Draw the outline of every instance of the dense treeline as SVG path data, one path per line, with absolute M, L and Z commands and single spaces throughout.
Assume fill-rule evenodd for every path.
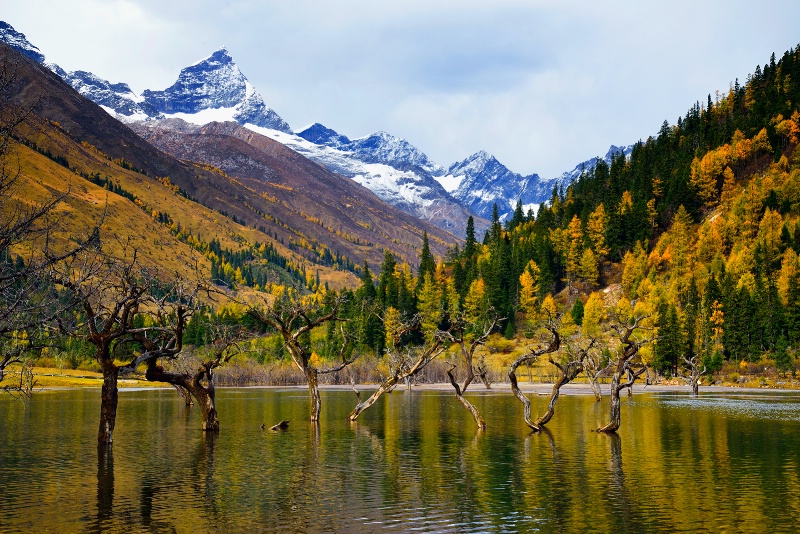
M 491 227 L 479 242 L 470 220 L 463 249 L 454 248 L 438 267 L 424 248 L 416 278 L 387 252 L 374 286 L 368 269 L 362 271 L 362 286 L 354 296 L 373 310 L 360 318 L 363 343 L 381 352 L 387 332 L 377 318 L 396 312 L 403 316 L 412 316 L 438 297 L 439 328 L 446 328 L 449 314 L 490 308 L 505 319 L 497 328 L 511 339 L 521 328 L 528 333 L 543 310 L 560 311 L 578 310 L 571 315 L 580 323 L 583 306 L 589 304 L 588 294 L 600 287 L 620 281 L 626 305 L 638 315 L 647 315 L 662 335 L 652 353 L 642 352 L 661 373 L 676 374 L 685 357 L 701 354 L 708 369 L 719 368 L 723 359 L 756 361 L 767 353 L 784 369 L 791 367 L 789 353 L 800 344 L 800 310 L 797 251 L 800 238 L 800 155 L 796 150 L 800 128 L 800 46 L 756 69 L 743 86 L 734 82 L 729 91 L 692 106 L 674 125 L 664 122 L 658 134 L 636 144 L 629 158 L 619 154 L 609 165 L 601 161 L 565 189 L 553 191 L 552 199 L 535 213 L 524 213 L 519 203 L 511 219 L 502 224 L 495 209 Z

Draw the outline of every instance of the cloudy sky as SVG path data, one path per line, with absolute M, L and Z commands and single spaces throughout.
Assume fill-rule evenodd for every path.
M 611 144 L 629 144 L 656 132 L 665 118 L 672 124 L 696 101 L 728 88 L 735 78 L 742 80 L 775 51 L 777 56 L 800 43 L 800 3 L 793 0 L 725 1 L 680 0 L 582 1 L 558 0 L 407 0 L 390 3 L 372 0 L 3 0 L 0 17 L 26 35 L 49 59 L 68 70 L 85 69 L 113 82 L 125 81 L 136 91 L 165 88 L 174 82 L 180 70 L 225 44 L 241 69 L 267 101 L 295 130 L 317 121 L 353 138 L 381 130 L 404 137 L 444 166 L 486 149 L 515 172 L 553 177 L 592 156 L 603 155 Z

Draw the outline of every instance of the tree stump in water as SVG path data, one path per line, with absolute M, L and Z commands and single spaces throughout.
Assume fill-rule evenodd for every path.
M 290 420 L 284 420 L 276 424 L 269 428 L 272 431 L 284 430 L 288 429 L 289 424 Z

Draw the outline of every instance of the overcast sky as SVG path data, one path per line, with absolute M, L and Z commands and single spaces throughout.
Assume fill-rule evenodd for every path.
M 3 0 L 0 17 L 28 37 L 51 60 L 67 70 L 84 69 L 112 82 L 126 82 L 137 92 L 171 86 L 181 69 L 225 45 L 241 69 L 266 100 L 296 131 L 316 121 L 352 138 L 381 130 L 403 137 L 445 166 L 485 149 L 515 172 L 553 177 L 592 156 L 603 155 L 611 144 L 629 144 L 656 132 L 665 118 L 672 124 L 696 101 L 727 88 L 738 77 L 742 83 L 754 68 L 800 43 L 800 2 L 792 0 L 726 1 L 678 0 L 659 1 L 480 0 L 324 1 L 290 0 Z

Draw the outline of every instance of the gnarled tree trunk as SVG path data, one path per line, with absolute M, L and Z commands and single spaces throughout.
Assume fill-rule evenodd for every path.
M 115 422 L 118 403 L 118 378 L 119 368 L 113 363 L 110 358 L 99 360 L 102 366 L 103 380 L 101 391 L 101 401 L 100 422 L 98 432 L 98 445 L 110 445 L 113 441 L 113 434 L 115 426 Z
M 349 344 L 344 328 L 341 329 L 342 342 L 339 354 L 342 363 L 330 368 L 320 369 L 314 366 L 311 361 L 312 351 L 301 338 L 317 327 L 328 322 L 347 321 L 338 316 L 339 307 L 345 300 L 337 296 L 329 312 L 323 312 L 322 306 L 315 303 L 305 303 L 299 300 L 287 301 L 281 306 L 269 308 L 265 310 L 254 308 L 248 309 L 248 314 L 262 325 L 273 328 L 280 334 L 291 357 L 296 366 L 304 375 L 307 381 L 310 395 L 310 422 L 318 422 L 321 409 L 321 401 L 318 385 L 318 374 L 322 374 L 338 372 L 353 362 L 357 356 L 356 352 L 352 352 L 352 357 L 346 357 Z
M 187 389 L 179 385 L 172 384 L 178 394 L 183 400 L 186 406 L 193 406 L 193 401 L 191 395 Z
M 317 370 L 312 367 L 306 367 L 304 372 L 308 385 L 310 400 L 310 422 L 318 422 L 321 408 L 321 401 L 318 384 L 318 377 Z
M 463 390 L 459 385 L 452 373 L 456 366 L 452 366 L 447 372 L 451 383 L 455 391 L 456 396 L 459 401 L 472 415 L 478 427 L 481 431 L 486 429 L 486 423 L 475 406 L 464 397 L 463 392 L 469 384 L 473 378 L 471 370 L 471 366 L 469 366 L 469 375 L 465 381 L 465 386 Z
M 148 363 L 147 371 L 145 376 L 148 381 L 164 382 L 185 390 L 195 398 L 201 411 L 201 427 L 203 431 L 212 432 L 218 432 L 220 428 L 219 420 L 215 404 L 215 388 L 213 378 L 213 366 L 207 362 L 201 365 L 197 372 L 192 375 L 185 373 L 169 373 L 157 364 L 155 359 L 150 359 Z M 205 376 L 209 385 L 203 385 L 202 381 Z
M 351 422 L 356 420 L 361 413 L 372 405 L 384 394 L 392 390 L 396 385 L 402 381 L 410 379 L 425 368 L 428 364 L 444 351 L 441 339 L 437 338 L 433 343 L 429 345 L 421 352 L 417 356 L 411 365 L 407 365 L 397 366 L 394 370 L 392 375 L 386 379 L 372 395 L 366 400 L 358 403 L 348 417 Z
M 552 339 L 547 347 L 534 350 L 517 358 L 512 364 L 508 373 L 512 391 L 523 405 L 523 415 L 525 423 L 534 431 L 540 431 L 541 427 L 531 420 L 530 402 L 526 395 L 519 389 L 516 373 L 517 368 L 524 363 L 530 364 L 541 355 L 554 352 L 558 350 L 560 346 L 560 335 L 554 324 L 550 323 L 547 328 L 552 333 Z
M 610 397 L 611 395 L 610 416 L 610 422 L 596 430 L 599 432 L 608 433 L 614 433 L 619 429 L 621 422 L 621 407 L 620 392 L 622 388 L 620 385 L 620 373 L 615 372 L 612 378 Z
M 594 373 L 589 367 L 585 365 L 585 371 L 587 379 L 592 389 L 596 401 L 598 402 L 602 400 L 602 394 L 598 379 L 599 377 L 599 373 Z
M 699 381 L 701 377 L 707 373 L 707 369 L 704 364 L 702 370 L 700 370 L 700 363 L 696 355 L 691 358 L 683 358 L 688 368 L 690 373 L 688 381 L 692 388 L 692 392 L 694 396 L 699 396 Z
M 348 418 L 351 422 L 356 420 L 361 413 L 372 405 L 384 394 L 392 390 L 398 382 L 397 376 L 393 376 L 385 380 L 373 394 L 368 398 L 365 401 L 359 402 L 349 415 Z
M 632 367 L 632 359 L 638 354 L 639 350 L 649 340 L 641 341 L 636 341 L 629 339 L 636 329 L 642 328 L 640 324 L 644 317 L 636 319 L 633 325 L 627 326 L 618 325 L 613 328 L 617 330 L 622 347 L 612 378 L 611 391 L 611 407 L 609 423 L 597 429 L 598 432 L 609 433 L 614 433 L 619 429 L 621 422 L 621 409 L 620 392 L 624 389 L 632 387 L 637 378 L 647 370 L 646 366 L 634 371 Z M 627 382 L 622 382 L 622 378 L 627 372 L 628 378 Z

